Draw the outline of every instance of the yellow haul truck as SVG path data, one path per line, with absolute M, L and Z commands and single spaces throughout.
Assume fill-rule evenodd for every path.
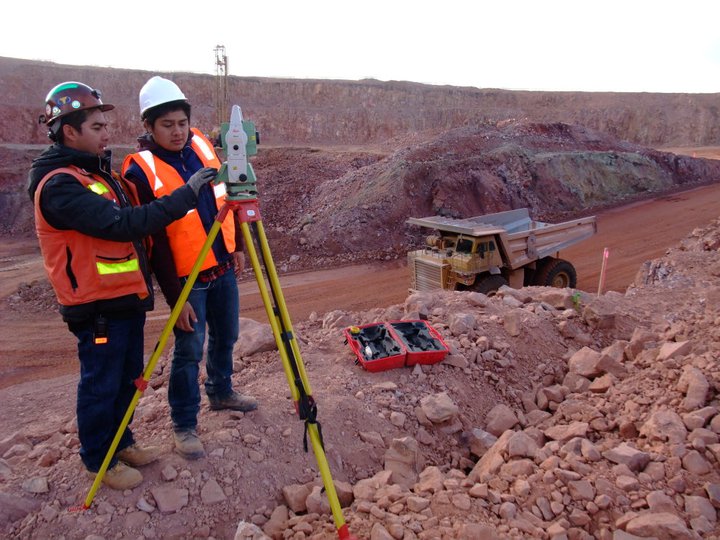
M 408 253 L 408 264 L 411 275 L 411 290 L 426 291 L 435 289 L 470 290 L 490 294 L 505 284 L 515 288 L 532 285 L 575 288 L 576 284 L 576 271 L 571 263 L 559 258 L 559 251 L 590 237 L 598 231 L 595 216 L 554 224 L 531 220 L 527 207 L 464 219 L 456 219 L 439 216 L 407 219 L 407 223 L 436 230 L 435 234 L 426 238 L 427 247 Z

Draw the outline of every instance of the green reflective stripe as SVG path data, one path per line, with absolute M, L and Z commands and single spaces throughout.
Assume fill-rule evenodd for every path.
M 70 82 L 70 83 L 63 84 L 55 88 L 55 93 L 65 90 L 78 88 L 78 85 L 75 83 Z
M 137 259 L 134 259 L 129 261 L 116 263 L 111 263 L 97 262 L 96 265 L 98 272 L 101 275 L 124 273 L 131 272 L 139 270 L 139 263 Z
M 87 186 L 91 191 L 99 195 L 102 195 L 109 192 L 108 188 L 103 184 L 100 182 L 94 182 L 94 183 Z

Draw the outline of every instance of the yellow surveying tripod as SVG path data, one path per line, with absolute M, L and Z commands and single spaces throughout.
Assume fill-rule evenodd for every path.
M 245 245 L 280 355 L 295 407 L 300 419 L 305 422 L 304 447 L 306 452 L 309 437 L 328 498 L 338 535 L 341 540 L 355 540 L 345 523 L 324 450 L 321 427 L 317 419 L 317 409 L 307 377 L 260 216 L 257 196 L 255 174 L 246 156 L 256 154 L 257 138 L 254 123 L 242 120 L 241 108 L 234 104 L 229 124 L 223 124 L 221 135 L 227 158 L 220 169 L 216 182 L 225 182 L 226 190 L 225 202 L 218 213 L 201 250 L 142 375 L 135 381 L 136 391 L 82 507 L 77 509 L 89 509 L 122 436 L 145 389 L 202 266 L 228 212 L 234 212 L 239 220 Z M 269 290 L 263 275 L 263 267 L 269 283 Z M 261 252 L 259 257 L 256 244 Z

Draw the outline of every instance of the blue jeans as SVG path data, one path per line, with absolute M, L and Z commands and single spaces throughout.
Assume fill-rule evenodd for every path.
M 230 270 L 210 283 L 196 282 L 188 297 L 197 318 L 193 332 L 187 332 L 174 328 L 175 346 L 169 381 L 168 396 L 173 424 L 175 431 L 182 431 L 196 428 L 201 399 L 198 379 L 199 365 L 202 360 L 206 324 L 208 329 L 208 340 L 205 391 L 208 396 L 222 398 L 232 393 L 231 378 L 233 371 L 233 349 L 239 335 L 239 294 L 234 272 Z
M 80 378 L 77 391 L 77 416 L 79 437 L 81 445 L 80 456 L 87 469 L 94 472 L 100 468 L 136 390 L 134 380 L 141 376 L 143 369 L 143 355 L 145 314 L 141 313 L 129 319 L 107 319 L 107 344 L 94 344 L 94 325 L 86 325 L 70 328 L 78 342 L 78 355 L 80 363 Z M 117 451 L 135 443 L 128 422 L 117 447 Z M 109 466 L 113 467 L 118 460 L 113 457 Z

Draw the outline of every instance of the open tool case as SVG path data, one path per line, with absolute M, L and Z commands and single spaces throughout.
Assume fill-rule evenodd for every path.
M 362 326 L 347 327 L 344 331 L 347 342 L 357 357 L 356 363 L 360 363 L 366 370 L 373 372 L 418 364 L 432 364 L 441 361 L 448 353 L 448 348 L 437 331 L 424 320 L 409 320 L 374 323 Z

